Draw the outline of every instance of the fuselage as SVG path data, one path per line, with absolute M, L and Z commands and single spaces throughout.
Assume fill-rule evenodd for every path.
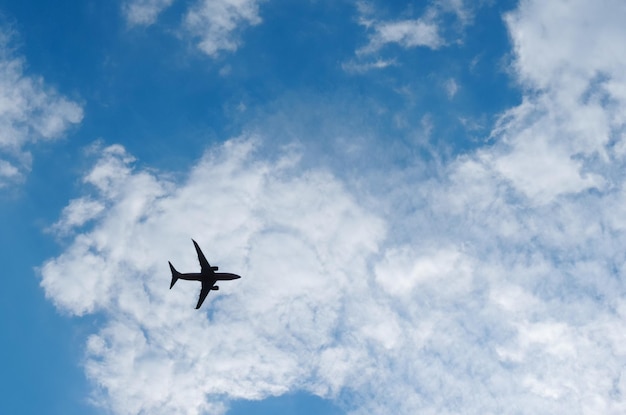
M 235 274 L 229 273 L 210 273 L 212 274 L 204 273 L 179 273 L 178 278 L 185 280 L 207 281 L 208 282 L 213 281 L 213 284 L 218 281 L 225 280 L 232 280 L 241 278 L 240 276 Z
M 205 276 L 201 273 L 179 273 L 178 278 L 185 280 L 198 280 L 196 281 L 209 280 L 211 276 Z

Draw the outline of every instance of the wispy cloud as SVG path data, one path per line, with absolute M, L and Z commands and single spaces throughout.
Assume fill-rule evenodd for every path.
M 123 6 L 123 12 L 129 24 L 134 25 L 149 25 L 154 23 L 157 19 L 159 14 L 173 3 L 175 0 L 128 0 Z
M 233 51 L 238 48 L 238 33 L 244 25 L 255 25 L 261 22 L 258 9 L 260 0 L 202 0 L 189 10 L 185 18 L 184 26 L 190 32 L 192 36 L 199 39 L 198 47 L 207 54 L 213 56 L 222 50 Z
M 464 27 L 472 22 L 473 15 L 470 7 L 463 0 L 432 0 L 417 18 L 407 18 L 407 13 L 403 14 L 402 18 L 390 19 L 382 16 L 378 10 L 376 2 L 368 1 L 356 1 L 359 23 L 366 31 L 368 40 L 366 44 L 356 50 L 354 59 L 342 65 L 344 70 L 355 73 L 363 73 L 373 70 L 385 68 L 391 63 L 397 64 L 396 59 L 384 59 L 378 56 L 383 53 L 388 46 L 395 45 L 405 49 L 409 49 L 421 47 L 436 50 L 459 40 L 451 38 L 453 32 L 457 38 Z M 455 23 L 451 24 L 445 16 L 453 16 Z
M 452 40 L 445 38 L 444 33 L 448 31 L 443 22 L 442 16 L 453 14 L 463 27 L 471 21 L 472 15 L 468 6 L 461 0 L 449 0 L 447 1 L 431 1 L 420 17 L 411 19 L 404 19 L 387 20 L 379 18 L 373 2 L 359 1 L 357 7 L 360 15 L 359 22 L 369 33 L 369 40 L 368 44 L 357 50 L 356 55 L 368 55 L 376 53 L 387 45 L 395 44 L 405 48 L 424 47 L 432 49 L 438 49 Z
M 25 59 L 17 54 L 11 44 L 11 39 L 15 36 L 10 30 L 0 28 L 0 158 L 0 187 L 19 181 L 30 170 L 31 158 L 28 146 L 38 141 L 59 139 L 74 124 L 80 123 L 83 117 L 83 111 L 79 104 L 66 98 L 44 83 L 43 78 L 25 73 Z
M 392 21 L 393 22 L 377 22 L 373 24 L 373 33 L 369 38 L 369 44 L 358 50 L 356 54 L 370 54 L 376 52 L 384 46 L 391 43 L 395 43 L 405 48 L 420 46 L 437 49 L 444 43 L 438 32 L 438 25 L 429 18 L 421 18 L 423 19 Z
M 182 20 L 182 32 L 196 42 L 199 49 L 207 55 L 214 57 L 221 51 L 235 51 L 240 45 L 239 35 L 246 26 L 260 24 L 259 5 L 265 0 L 195 0 L 185 11 Z M 150 25 L 157 21 L 158 15 L 175 1 L 173 0 L 128 0 L 123 7 L 123 12 L 128 22 L 132 25 Z
M 388 60 L 379 59 L 369 62 L 365 62 L 351 61 L 342 63 L 342 67 L 346 72 L 357 73 L 362 73 L 367 72 L 373 69 L 381 69 L 396 65 L 396 62 L 393 60 Z
M 459 89 L 459 87 L 457 83 L 454 78 L 449 78 L 449 79 L 445 81 L 444 86 L 446 93 L 450 99 L 454 98 Z

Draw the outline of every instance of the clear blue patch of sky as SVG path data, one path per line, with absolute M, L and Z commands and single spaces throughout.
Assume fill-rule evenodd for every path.
M 278 397 L 272 397 L 259 401 L 245 400 L 235 401 L 230 404 L 230 409 L 226 415 L 272 414 L 299 415 L 341 415 L 345 413 L 332 402 L 313 395 L 302 392 L 286 394 Z

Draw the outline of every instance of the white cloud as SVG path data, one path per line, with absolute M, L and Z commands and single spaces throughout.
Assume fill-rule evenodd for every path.
M 505 113 L 493 133 L 493 145 L 457 159 L 446 168 L 444 178 L 421 184 L 420 191 L 408 184 L 404 195 L 411 195 L 423 209 L 412 214 L 413 246 L 390 250 L 378 270 L 377 281 L 389 284 L 395 274 L 405 276 L 394 294 L 401 300 L 403 315 L 415 316 L 415 321 L 436 320 L 439 326 L 429 338 L 430 347 L 448 363 L 434 374 L 440 395 L 419 383 L 420 375 L 413 378 L 417 396 L 445 396 L 446 402 L 415 403 L 412 407 L 439 413 L 622 413 L 626 406 L 621 378 L 626 356 L 620 342 L 609 333 L 624 331 L 623 284 L 624 255 L 620 251 L 626 238 L 619 218 L 625 180 L 623 154 L 618 151 L 624 130 L 622 87 L 624 56 L 609 51 L 621 36 L 626 9 L 618 2 L 605 1 L 600 3 L 523 1 L 506 19 L 518 54 L 514 66 L 526 93 L 522 104 Z M 457 251 L 471 260 L 469 267 L 451 266 L 460 276 L 452 283 L 442 279 L 434 291 L 428 284 L 433 273 L 444 279 L 453 260 L 437 261 L 444 253 Z M 415 374 L 434 366 L 427 348 L 414 359 L 404 358 Z M 470 290 L 462 288 L 470 275 Z M 442 335 L 443 326 L 453 341 Z M 577 39 L 583 39 L 580 47 L 574 45 Z M 451 241 L 458 245 L 450 251 Z
M 459 291 L 470 289 L 469 279 L 472 274 L 471 260 L 454 248 L 445 248 L 423 252 L 413 252 L 407 246 L 399 249 L 391 249 L 386 252 L 384 260 L 379 263 L 375 269 L 376 281 L 385 291 L 394 296 L 410 298 L 414 296 L 413 290 L 417 288 L 422 289 L 429 285 L 438 286 L 450 282 L 450 295 L 458 295 Z M 399 274 L 403 278 L 396 278 Z
M 133 160 L 120 145 L 102 149 L 102 158 L 85 177 L 99 192 L 88 201 L 106 205 L 108 209 L 73 220 L 61 219 L 56 228 L 76 236 L 65 252 L 42 266 L 42 287 L 59 308 L 76 315 L 98 311 L 106 323 L 87 340 L 85 371 L 99 388 L 93 400 L 117 413 L 224 413 L 231 398 L 259 399 L 302 388 L 329 398 L 348 395 L 349 409 L 356 413 L 519 413 L 552 413 L 556 410 L 619 413 L 626 405 L 613 391 L 626 355 L 622 334 L 626 304 L 609 282 L 615 278 L 606 263 L 619 260 L 626 270 L 620 241 L 610 240 L 593 223 L 599 212 L 585 200 L 562 200 L 562 208 L 526 206 L 524 212 L 498 191 L 501 181 L 465 158 L 449 167 L 449 181 L 422 184 L 420 194 L 431 206 L 408 217 L 405 226 L 417 226 L 420 232 L 410 245 L 391 245 L 382 250 L 385 225 L 379 218 L 366 212 L 336 179 L 324 171 L 298 171 L 296 154 L 284 154 L 276 160 L 258 159 L 256 139 L 239 139 L 209 152 L 194 166 L 187 180 L 178 185 L 153 173 L 132 167 Z M 210 260 L 216 259 L 222 270 L 240 272 L 245 278 L 223 284 L 199 313 L 193 310 L 199 284 L 179 283 L 170 291 L 167 259 L 184 271 L 198 268 L 190 237 L 198 239 Z M 80 230 L 85 217 L 95 221 L 89 230 Z M 606 304 L 624 312 L 615 315 Z M 604 303 L 593 299 L 605 295 Z
M 0 188 L 5 181 L 5 180 L 9 181 L 17 179 L 20 175 L 18 168 L 8 162 L 4 160 L 0 160 L 0 179 L 3 179 L 0 183 Z
M 132 25 L 149 25 L 154 23 L 157 19 L 159 14 L 173 3 L 175 0 L 128 0 L 122 8 L 128 22 Z
M 540 2 L 523 0 L 515 11 L 506 16 L 514 44 L 516 56 L 516 67 L 520 78 L 538 89 L 546 87 L 561 86 L 568 88 L 560 92 L 564 94 L 578 94 L 582 92 L 579 88 L 586 88 L 595 76 L 603 73 L 610 74 L 610 79 L 624 80 L 623 70 L 624 63 L 615 40 L 623 37 L 626 31 L 621 21 L 625 12 L 625 5 L 618 0 L 607 0 L 591 3 L 583 0 L 559 1 L 544 4 Z
M 235 51 L 240 45 L 239 35 L 246 26 L 252 26 L 261 23 L 259 12 L 259 5 L 263 0 L 197 0 L 189 3 L 189 5 L 184 11 L 184 15 L 182 19 L 182 31 L 196 42 L 199 49 L 207 55 L 214 57 L 221 51 Z M 123 12 L 129 24 L 134 25 L 150 25 L 156 22 L 160 13 L 173 4 L 174 0 L 128 0 L 123 6 Z
M 296 172 L 288 161 L 256 160 L 254 140 L 235 140 L 208 154 L 194 167 L 187 181 L 178 187 L 150 173 L 131 168 L 132 159 L 119 145 L 103 149 L 101 159 L 84 179 L 96 187 L 99 195 L 89 203 L 108 207 L 99 213 L 91 230 L 78 234 L 64 254 L 42 265 L 42 287 L 59 308 L 76 315 L 98 311 L 106 313 L 108 324 L 88 341 L 86 370 L 103 391 L 102 401 L 118 413 L 183 413 L 220 412 L 225 398 L 257 398 L 307 386 L 313 373 L 320 370 L 322 378 L 326 376 L 318 354 L 325 350 L 332 356 L 347 288 L 364 294 L 367 258 L 375 252 L 385 230 L 380 219 L 363 211 L 332 176 L 322 171 Z M 190 237 L 198 239 L 209 259 L 219 260 L 220 268 L 243 274 L 244 279 L 224 284 L 218 294 L 210 296 L 202 312 L 193 311 L 199 286 L 179 283 L 170 292 L 167 259 L 182 270 L 198 268 Z M 67 233 L 77 232 L 87 216 L 75 213 L 82 202 L 73 201 L 56 228 Z M 326 381 L 312 389 L 335 390 Z M 373 327 L 368 335 L 376 337 Z
M 82 197 L 73 200 L 63 209 L 62 218 L 56 223 L 52 227 L 53 230 L 59 230 L 62 232 L 72 228 L 79 227 L 91 220 L 95 218 L 105 209 L 105 205 L 88 197 Z
M 444 88 L 447 94 L 450 99 L 454 98 L 459 89 L 459 87 L 457 83 L 454 78 L 449 78 L 451 79 L 446 80 L 444 84 Z
M 601 188 L 606 183 L 596 168 L 602 168 L 600 163 L 592 167 L 589 162 L 598 157 L 608 162 L 610 149 L 607 145 L 611 136 L 622 128 L 623 123 L 613 123 L 610 119 L 612 110 L 606 111 L 596 102 L 583 103 L 580 96 L 574 101 L 563 102 L 551 93 L 536 95 L 532 94 L 519 106 L 507 112 L 501 119 L 500 124 L 492 134 L 500 138 L 500 142 L 495 150 L 484 156 L 496 171 L 512 182 L 515 187 L 537 203 L 549 202 L 559 195 L 578 192 L 592 188 Z
M 373 33 L 370 37 L 368 45 L 358 50 L 356 54 L 369 54 L 377 51 L 384 46 L 391 43 L 396 43 L 405 48 L 420 46 L 428 47 L 432 49 L 437 49 L 444 43 L 439 35 L 438 30 L 438 25 L 429 19 L 416 19 L 414 20 L 405 20 L 385 22 L 378 22 L 373 25 Z
M 376 397 L 356 413 L 386 413 L 391 406 L 398 413 L 555 413 L 559 412 L 620 414 L 626 407 L 622 378 L 626 355 L 620 340 L 609 333 L 622 333 L 625 320 L 622 277 L 625 261 L 621 248 L 626 240 L 622 221 L 625 177 L 622 147 L 624 125 L 623 74 L 624 56 L 609 52 L 621 36 L 626 9 L 615 1 L 597 3 L 524 1 L 506 18 L 518 54 L 513 65 L 524 89 L 523 104 L 504 113 L 493 133 L 494 144 L 453 161 L 439 178 L 427 181 L 412 178 L 391 192 L 413 200 L 411 214 L 400 217 L 399 224 L 389 226 L 415 235 L 410 244 L 388 249 L 376 268 L 376 280 L 384 291 L 395 298 L 398 312 L 394 320 L 406 333 L 419 332 L 422 337 L 414 342 L 412 353 L 399 346 L 393 349 L 399 356 L 392 369 L 376 371 L 378 385 L 364 389 Z M 417 399 L 402 401 L 394 396 L 394 388 Z M 411 379 L 398 388 L 398 377 Z M 390 203 L 400 205 L 401 199 L 395 196 Z M 579 49 L 575 39 L 584 39 Z
M 342 63 L 342 67 L 346 72 L 355 73 L 364 73 L 369 71 L 373 69 L 382 69 L 386 68 L 390 66 L 395 66 L 396 62 L 393 60 L 388 60 L 378 59 L 371 62 L 366 62 L 362 63 L 357 61 L 351 61 Z
M 440 49 L 452 40 L 446 38 L 445 33 L 451 30 L 443 22 L 443 17 L 447 15 L 454 15 L 461 28 L 470 23 L 473 17 L 469 6 L 462 0 L 437 0 L 429 2 L 421 17 L 413 19 L 405 19 L 383 20 L 377 17 L 377 11 L 372 2 L 358 1 L 356 5 L 359 13 L 359 23 L 369 31 L 369 43 L 356 51 L 357 56 L 375 54 L 387 45 L 396 44 L 404 48 L 425 47 L 432 49 Z
M 434 2 L 432 7 L 442 13 L 453 13 L 462 25 L 470 24 L 474 17 L 474 9 L 489 4 L 489 0 L 485 1 L 469 2 L 466 0 L 438 0 Z
M 610 178 L 603 177 L 612 162 L 621 162 L 623 155 L 619 150 L 623 145 L 623 135 L 626 119 L 623 114 L 626 103 L 624 94 L 626 61 L 614 49 L 615 39 L 623 37 L 626 33 L 618 21 L 626 15 L 626 11 L 620 1 L 600 1 L 592 7 L 585 1 L 543 3 L 523 0 L 517 10 L 507 15 L 506 19 L 516 51 L 513 67 L 516 75 L 527 93 L 522 104 L 504 114 L 492 136 L 499 138 L 499 144 L 485 156 L 494 171 L 509 180 L 515 188 L 536 203 L 547 203 L 564 194 L 574 194 L 591 188 L 600 189 L 610 185 Z
M 195 38 L 199 39 L 198 47 L 205 53 L 214 57 L 219 51 L 235 51 L 239 44 L 238 33 L 244 25 L 255 25 L 261 22 L 258 8 L 261 0 L 200 0 L 186 13 L 184 24 L 185 29 Z
M 0 28 L 0 99 L 0 188 L 21 179 L 30 170 L 31 156 L 27 148 L 37 141 L 59 139 L 74 124 L 81 123 L 83 112 L 79 104 L 64 97 L 45 84 L 42 78 L 24 73 L 25 60 L 21 57 L 16 56 L 10 44 L 12 34 Z

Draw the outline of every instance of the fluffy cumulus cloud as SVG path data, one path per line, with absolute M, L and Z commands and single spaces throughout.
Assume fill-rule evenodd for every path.
M 608 0 L 591 5 L 584 1 L 542 3 L 527 1 L 521 1 L 518 10 L 506 16 L 516 54 L 513 68 L 522 85 L 528 92 L 522 104 L 506 113 L 494 134 L 503 144 L 496 150 L 490 163 L 497 172 L 508 179 L 516 188 L 537 203 L 549 202 L 559 195 L 579 192 L 586 189 L 604 189 L 611 185 L 607 175 L 612 166 L 623 161 L 626 94 L 625 60 L 615 51 L 616 40 L 626 35 L 626 31 L 619 22 L 626 14 L 626 9 L 622 3 Z
M 103 398 L 117 413 L 220 413 L 226 399 L 258 398 L 304 387 L 326 394 L 339 392 L 332 384 L 340 374 L 333 362 L 345 352 L 335 333 L 342 331 L 342 308 L 366 293 L 366 261 L 376 250 L 385 230 L 382 220 L 362 209 L 335 178 L 323 171 L 292 172 L 297 161 L 292 154 L 273 160 L 257 160 L 254 139 L 234 140 L 204 155 L 182 185 L 131 166 L 133 160 L 120 145 L 102 149 L 102 157 L 84 179 L 95 193 L 71 202 L 54 228 L 65 233 L 75 232 L 73 243 L 64 254 L 42 265 L 42 287 L 59 308 L 75 315 L 96 312 L 106 313 L 107 325 L 88 339 L 86 371 L 102 388 Z M 193 310 L 199 291 L 199 284 L 179 283 L 170 292 L 168 258 L 182 271 L 198 268 L 190 237 L 197 239 L 210 259 L 218 259 L 221 269 L 243 274 L 242 280 L 224 283 L 217 294 L 211 294 L 201 312 Z
M 46 86 L 42 78 L 25 73 L 25 60 L 16 54 L 11 44 L 12 32 L 0 27 L 0 188 L 19 180 L 30 170 L 31 156 L 28 150 L 29 145 L 38 141 L 59 139 L 74 124 L 78 123 L 82 120 L 83 114 L 81 106 L 56 92 L 53 88 Z
M 525 92 L 522 104 L 505 112 L 493 132 L 491 145 L 454 159 L 435 176 L 418 179 L 403 171 L 390 173 L 390 183 L 375 194 L 393 207 L 374 211 L 335 176 L 324 170 L 303 170 L 294 153 L 263 156 L 263 139 L 241 138 L 209 150 L 182 181 L 172 172 L 158 172 L 133 166 L 134 160 L 120 145 L 103 148 L 98 162 L 85 176 L 86 194 L 68 204 L 55 228 L 71 238 L 66 251 L 41 266 L 42 287 L 58 308 L 72 314 L 101 313 L 103 324 L 86 341 L 85 370 L 98 387 L 94 399 L 117 413 L 224 413 L 231 398 L 256 399 L 302 389 L 343 403 L 348 412 L 358 414 L 623 414 L 626 410 L 626 254 L 626 188 L 624 130 L 624 56 L 612 50 L 623 36 L 626 8 L 618 1 L 537 1 L 521 1 L 517 9 L 505 17 L 515 49 L 512 72 Z M 194 236 L 210 259 L 217 258 L 221 269 L 241 273 L 243 279 L 222 284 L 218 292 L 210 294 L 201 312 L 194 310 L 199 284 L 179 282 L 170 292 L 167 259 L 183 271 L 199 267 L 189 237 Z
M 240 45 L 239 33 L 247 26 L 259 24 L 261 20 L 259 13 L 259 5 L 263 0 L 198 0 L 191 3 L 185 11 L 182 24 L 182 31 L 196 42 L 200 50 L 210 56 L 215 56 L 221 51 L 235 51 Z M 123 5 L 123 12 L 129 24 L 134 25 L 151 25 L 158 19 L 158 15 L 172 4 L 175 0 L 130 0 Z

